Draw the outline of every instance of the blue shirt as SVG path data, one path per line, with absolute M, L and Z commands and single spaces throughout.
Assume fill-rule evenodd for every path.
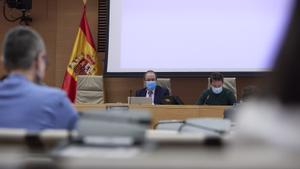
M 71 130 L 75 128 L 78 117 L 78 115 L 71 103 L 64 92 L 58 89 L 52 88 L 45 86 L 35 84 L 27 79 L 21 75 L 14 74 L 10 75 L 2 81 L 0 81 L 0 128 L 24 128 L 28 130 L 35 131 L 46 129 L 67 129 Z

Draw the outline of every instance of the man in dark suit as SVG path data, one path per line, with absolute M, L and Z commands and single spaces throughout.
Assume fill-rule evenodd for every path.
M 137 97 L 151 97 L 152 99 L 152 103 L 157 104 L 161 104 L 164 97 L 169 96 L 169 92 L 168 89 L 162 87 L 157 85 L 157 77 L 155 72 L 151 70 L 150 70 L 146 72 L 144 76 L 145 85 L 146 87 L 137 91 L 136 94 Z

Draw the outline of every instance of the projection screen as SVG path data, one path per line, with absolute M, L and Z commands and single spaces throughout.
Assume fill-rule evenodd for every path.
M 108 50 L 106 58 L 106 74 L 116 74 L 120 75 L 141 72 L 151 69 L 157 72 L 181 73 L 214 72 L 260 72 L 269 71 L 275 58 L 285 34 L 292 14 L 293 0 L 110 0 L 109 21 L 109 37 Z

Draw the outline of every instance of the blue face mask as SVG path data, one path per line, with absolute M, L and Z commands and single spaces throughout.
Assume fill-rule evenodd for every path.
M 212 89 L 213 93 L 218 94 L 219 94 L 223 91 L 223 87 L 215 88 L 217 87 L 212 87 Z
M 153 91 L 156 87 L 156 81 L 146 81 L 146 84 L 145 82 L 147 90 L 152 90 Z

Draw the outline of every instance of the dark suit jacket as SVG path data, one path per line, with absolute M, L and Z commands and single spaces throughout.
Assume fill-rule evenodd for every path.
M 156 86 L 154 94 L 154 104 L 161 104 L 162 102 L 162 100 L 165 96 L 169 96 L 169 92 L 168 89 L 158 86 Z M 147 89 L 146 88 L 142 88 L 144 89 L 141 89 L 137 91 L 136 92 L 136 96 L 139 97 L 145 97 L 147 93 Z

